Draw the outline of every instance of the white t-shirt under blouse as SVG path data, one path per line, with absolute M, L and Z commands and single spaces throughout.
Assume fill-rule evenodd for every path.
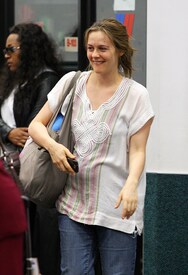
M 102 226 L 128 233 L 133 233 L 136 227 L 139 234 L 143 231 L 143 213 L 146 183 L 146 175 L 144 171 L 138 185 L 138 206 L 134 214 L 128 219 L 122 220 L 121 215 L 122 210 L 121 206 L 117 209 L 114 208 L 118 195 L 125 183 L 128 173 L 128 161 L 129 143 L 130 137 L 143 127 L 148 120 L 154 116 L 153 110 L 150 101 L 148 92 L 145 87 L 135 81 L 124 77 L 113 96 L 106 102 L 93 112 L 86 92 L 86 83 L 91 71 L 82 73 L 77 83 L 75 94 L 72 118 L 72 130 L 75 141 L 75 146 L 74 153 L 79 164 L 79 173 L 74 176 L 69 176 L 66 186 L 58 200 L 56 205 L 59 212 L 68 215 L 71 219 L 85 224 Z M 48 95 L 49 105 L 53 112 L 61 95 L 62 87 L 69 82 L 76 72 L 70 72 L 62 78 Z
M 1 116 L 3 120 L 8 126 L 12 128 L 16 128 L 16 124 L 13 111 L 14 95 L 15 95 L 16 87 L 10 94 L 8 98 L 4 100 L 4 101 L 1 107 Z

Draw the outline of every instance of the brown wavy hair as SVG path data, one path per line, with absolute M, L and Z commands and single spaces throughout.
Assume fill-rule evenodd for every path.
M 111 18 L 108 19 L 104 19 L 100 21 L 96 22 L 90 27 L 86 30 L 84 39 L 85 43 L 85 48 L 87 45 L 88 37 L 91 32 L 100 31 L 104 32 L 112 42 L 115 48 L 119 51 L 123 52 L 123 54 L 119 59 L 119 63 L 118 65 L 121 71 L 123 68 L 124 75 L 128 77 L 131 77 L 133 72 L 132 59 L 134 51 L 134 50 L 130 43 L 130 38 L 127 32 L 127 30 L 125 26 L 115 19 Z

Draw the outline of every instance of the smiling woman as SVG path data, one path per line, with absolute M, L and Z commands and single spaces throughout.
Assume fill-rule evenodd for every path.
M 146 179 L 145 169 L 146 146 L 154 114 L 146 88 L 132 79 L 132 58 L 133 52 L 126 29 L 121 23 L 114 19 L 105 19 L 95 23 L 85 32 L 85 43 L 91 70 L 82 73 L 77 81 L 73 104 L 71 129 L 75 143 L 73 154 L 64 145 L 52 140 L 45 128 L 57 105 L 64 86 L 70 81 L 76 72 L 70 72 L 63 77 L 49 94 L 47 102 L 31 123 L 29 127 L 29 132 L 33 139 L 48 150 L 53 162 L 60 170 L 69 173 L 69 177 L 62 193 L 56 202 L 56 206 L 59 213 L 59 226 L 61 243 L 61 272 L 68 275 L 79 274 L 94 274 L 94 264 L 96 257 L 96 252 L 99 250 L 103 275 L 127 274 L 133 275 L 136 255 L 136 248 L 137 234 L 141 234 L 143 227 L 143 213 Z M 79 164 L 79 173 L 74 173 L 69 164 L 66 157 L 76 159 Z
M 116 72 L 116 68 L 118 67 L 118 61 L 120 56 L 122 55 L 120 51 L 117 51 L 109 38 L 105 33 L 100 31 L 90 33 L 88 38 L 87 47 L 87 56 L 91 66 L 95 71 L 102 70 L 103 74 L 110 74 L 111 75 Z M 114 71 L 111 71 L 113 67 Z

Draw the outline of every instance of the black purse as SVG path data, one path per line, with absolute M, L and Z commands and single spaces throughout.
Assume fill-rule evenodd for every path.
M 10 148 L 3 144 L 2 140 L 0 140 L 1 154 L 0 159 L 1 159 L 6 170 L 12 177 L 20 189 L 22 185 L 21 185 L 19 177 L 20 166 L 19 151 L 17 151 L 13 150 L 10 146 Z

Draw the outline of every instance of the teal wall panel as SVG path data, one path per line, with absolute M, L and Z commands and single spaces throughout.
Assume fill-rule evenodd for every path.
M 188 275 L 188 175 L 166 174 L 147 173 L 147 184 L 145 206 L 145 221 L 143 243 L 144 241 L 144 275 Z

